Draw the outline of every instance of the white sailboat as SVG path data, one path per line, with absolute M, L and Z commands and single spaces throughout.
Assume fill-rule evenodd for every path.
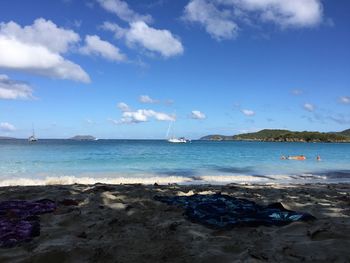
M 183 137 L 179 137 L 179 138 L 172 136 L 173 137 L 169 137 L 169 134 L 172 127 L 172 125 L 175 120 L 174 121 L 170 121 L 169 124 L 169 125 L 166 136 L 168 142 L 173 143 L 187 143 L 188 141 L 187 139 Z
M 32 130 L 32 134 L 28 139 L 29 142 L 36 142 L 38 140 L 35 135 L 34 128 L 33 126 Z

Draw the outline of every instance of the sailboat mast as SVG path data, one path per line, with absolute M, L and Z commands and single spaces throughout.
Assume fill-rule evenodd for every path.
M 169 137 L 169 135 L 172 124 L 173 121 L 170 121 L 169 124 L 168 129 L 166 135 L 167 140 Z

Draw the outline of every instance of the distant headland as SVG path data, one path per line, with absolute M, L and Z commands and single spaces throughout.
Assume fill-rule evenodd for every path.
M 3 136 L 0 136 L 0 140 L 14 140 L 17 138 Z
M 231 136 L 219 135 L 218 134 L 205 136 L 199 139 L 201 140 L 220 141 L 255 141 L 278 142 L 350 142 L 350 129 L 345 130 L 340 132 L 330 132 L 326 133 L 322 132 L 317 132 L 303 131 L 301 132 L 285 130 L 277 129 L 265 129 L 257 132 L 241 134 Z
M 85 141 L 94 141 L 98 139 L 93 136 L 89 135 L 77 135 L 68 139 L 71 139 L 69 140 Z

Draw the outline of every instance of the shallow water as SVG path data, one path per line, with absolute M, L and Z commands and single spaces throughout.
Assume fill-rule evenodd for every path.
M 185 144 L 171 144 L 165 141 L 149 140 L 109 140 L 87 141 L 55 140 L 41 140 L 35 143 L 30 143 L 25 140 L 2 140 L 0 144 L 0 185 L 19 184 L 62 183 L 92 183 L 99 181 L 110 183 L 129 182 L 152 183 L 156 181 L 162 183 L 196 183 L 263 182 L 297 182 L 320 181 L 325 182 L 350 181 L 350 144 L 322 143 L 281 143 L 259 142 L 227 142 L 195 141 Z M 281 155 L 302 155 L 307 157 L 307 161 L 280 160 Z M 316 161 L 317 154 L 321 156 L 322 161 Z

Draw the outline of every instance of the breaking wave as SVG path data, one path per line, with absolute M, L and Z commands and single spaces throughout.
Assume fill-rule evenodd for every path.
M 233 175 L 205 175 L 193 177 L 179 176 L 153 176 L 151 175 L 139 177 L 126 177 L 119 176 L 97 177 L 92 175 L 86 176 L 49 176 L 33 178 L 9 178 L 0 180 L 0 186 L 30 186 L 53 185 L 64 185 L 81 184 L 92 185 L 97 183 L 110 184 L 142 184 L 149 185 L 157 183 L 161 185 L 172 184 L 228 184 L 232 183 L 243 184 L 275 184 L 286 184 L 291 183 L 295 184 L 302 183 L 310 183 L 315 182 L 330 183 L 335 182 L 335 179 L 324 175 L 307 174 L 293 175 L 256 175 L 237 174 Z M 336 180 L 337 181 L 345 181 L 349 182 L 350 178 L 347 177 L 346 180 Z

